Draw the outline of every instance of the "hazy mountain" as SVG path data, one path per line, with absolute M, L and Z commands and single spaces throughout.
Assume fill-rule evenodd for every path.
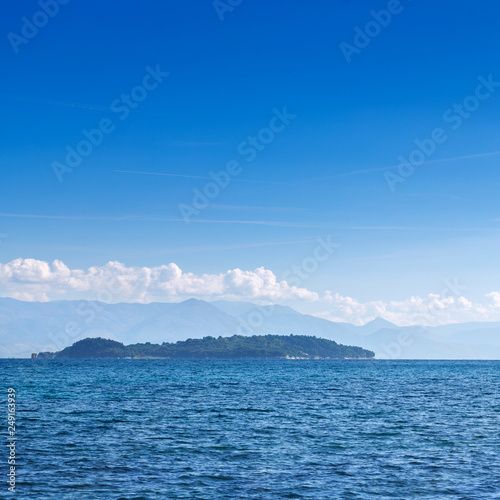
M 32 352 L 36 352 L 63 348 L 82 338 L 102 336 L 127 343 L 144 342 L 167 342 L 207 336 L 232 335 L 236 332 L 238 325 L 236 320 L 209 303 L 193 299 L 180 303 L 158 303 L 144 304 L 130 303 L 108 304 L 86 301 L 23 302 L 10 299 L 0 298 L 0 357 L 27 356 Z
M 128 344 L 149 342 L 158 343 L 212 336 L 279 334 L 313 335 L 345 344 L 373 350 L 378 358 L 417 359 L 500 359 L 500 323 L 469 323 L 448 325 L 436 327 L 400 327 L 380 318 L 360 327 L 347 323 L 337 323 L 300 313 L 289 307 L 277 305 L 263 307 L 249 302 L 218 301 L 210 303 L 200 300 L 191 299 L 180 303 L 156 303 L 146 304 L 130 303 L 108 304 L 86 301 L 24 302 L 7 298 L 0 298 L 0 357 L 27 357 L 31 352 L 58 351 L 85 337 L 104 337 Z
M 378 359 L 500 359 L 500 347 L 495 348 L 491 345 L 482 345 L 474 340 L 469 343 L 451 342 L 432 333 L 432 331 L 417 327 L 391 328 L 381 329 L 360 339 L 360 345 L 367 349 L 374 350 Z
M 222 311 L 238 320 L 240 334 L 261 334 L 274 333 L 286 335 L 291 334 L 307 334 L 334 340 L 343 343 L 348 343 L 353 340 L 352 334 L 356 332 L 357 327 L 348 323 L 337 323 L 308 315 L 302 314 L 287 306 L 276 305 L 262 306 L 247 302 L 216 301 L 211 303 Z
M 362 334 L 367 335 L 377 332 L 379 330 L 387 328 L 388 329 L 398 329 L 398 326 L 382 318 L 379 317 L 358 328 Z

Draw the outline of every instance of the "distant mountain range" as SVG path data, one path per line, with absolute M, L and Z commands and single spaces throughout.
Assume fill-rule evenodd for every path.
M 130 303 L 108 304 L 86 301 L 25 302 L 7 298 L 0 298 L 0 357 L 27 357 L 33 352 L 58 351 L 85 337 L 104 337 L 127 344 L 148 342 L 155 343 L 171 342 L 208 336 L 256 335 L 275 334 L 313 335 L 347 345 L 358 346 L 374 351 L 377 358 L 410 359 L 500 359 L 500 323 L 471 323 L 453 324 L 436 327 L 399 327 L 385 320 L 378 318 L 363 326 L 334 322 L 297 312 L 289 307 L 279 305 L 261 306 L 246 302 L 215 301 L 210 303 L 200 300 L 190 299 L 180 303 L 156 303 L 146 304 Z

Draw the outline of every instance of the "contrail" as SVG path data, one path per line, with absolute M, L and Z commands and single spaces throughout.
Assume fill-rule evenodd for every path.
M 384 171 L 394 169 L 399 167 L 399 164 L 390 166 L 367 169 L 358 170 L 347 172 L 337 174 L 329 176 L 319 178 L 309 179 L 309 181 L 324 180 L 334 178 L 344 177 L 358 174 Z M 462 156 L 453 157 L 426 161 L 420 166 L 424 166 L 430 163 L 448 162 L 452 161 L 475 158 L 488 156 L 499 155 L 500 151 L 477 154 Z
M 90 220 L 108 222 L 128 221 L 129 222 L 181 222 L 186 223 L 185 218 L 173 217 L 137 216 L 78 216 L 58 215 L 24 214 L 0 213 L 0 217 L 21 218 L 46 219 L 63 220 Z M 228 220 L 206 219 L 190 219 L 189 223 L 216 224 L 233 224 L 256 225 L 264 225 L 282 227 L 305 228 L 326 228 L 327 226 L 321 224 L 279 221 L 253 220 Z
M 318 228 L 338 230 L 355 230 L 410 231 L 500 231 L 500 227 L 426 227 L 404 226 L 358 226 L 354 225 L 346 226 L 342 226 L 323 223 L 307 222 L 303 223 L 299 222 L 274 221 L 258 220 L 232 220 L 210 219 L 190 219 L 188 223 L 211 224 L 232 224 L 255 225 L 263 225 L 280 227 L 303 228 Z M 106 222 L 116 222 L 120 221 L 129 222 L 186 222 L 185 218 L 173 217 L 135 216 L 131 215 L 117 216 L 82 216 L 60 215 L 26 214 L 0 213 L 0 217 L 66 220 L 90 220 Z
M 198 176 L 183 174 L 164 173 L 154 172 L 135 171 L 119 170 L 114 170 L 114 172 L 123 173 L 149 175 L 163 176 L 174 177 L 189 178 L 209 180 L 214 181 L 213 177 L 205 176 Z M 241 179 L 237 179 L 231 178 L 231 182 L 259 183 L 263 184 L 282 185 L 287 185 L 289 184 L 267 181 L 249 180 Z
M 55 106 L 62 106 L 66 107 L 86 109 L 96 111 L 100 111 L 109 112 L 111 107 L 105 107 L 105 106 L 89 104 L 69 102 L 65 102 L 46 99 L 32 98 L 13 96 L 0 95 L 0 99 L 17 100 L 15 101 L 28 102 L 38 104 L 45 104 Z
M 13 101 L 12 100 L 37 104 L 83 109 L 91 111 L 96 111 L 108 113 L 112 112 L 110 106 L 106 106 L 90 104 L 58 101 L 47 99 L 32 98 L 2 95 L 0 95 L 0 99 Z M 144 115 L 159 116 L 161 117 L 172 116 L 167 113 L 159 113 L 142 111 L 138 109 L 130 109 L 131 113 L 138 113 Z
M 200 252 L 213 251 L 237 249 L 250 248 L 273 246 L 293 245 L 307 243 L 317 242 L 317 238 L 306 239 L 293 241 L 267 242 L 241 244 L 221 245 L 215 246 L 197 247 L 170 248 L 162 252 L 155 252 L 155 254 L 163 255 L 167 250 L 169 253 L 174 252 L 188 252 L 193 253 Z

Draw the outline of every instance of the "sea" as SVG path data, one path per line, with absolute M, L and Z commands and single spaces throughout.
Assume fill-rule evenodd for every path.
M 2 404 L 0 427 L 6 445 L 0 461 L 2 474 L 0 498 L 47 500 L 235 499 L 500 499 L 500 361 L 287 360 L 76 360 L 4 359 L 0 361 Z M 12 479 L 8 462 L 14 441 L 14 492 L 7 490 Z M 15 407 L 7 407 L 8 395 L 15 391 Z M 8 434 L 8 427 L 15 427 L 14 436 Z

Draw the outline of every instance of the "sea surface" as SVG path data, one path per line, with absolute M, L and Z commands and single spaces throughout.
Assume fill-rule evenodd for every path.
M 0 360 L 0 374 L 3 408 L 0 420 L 2 439 L 7 439 L 7 388 L 16 390 L 16 495 L 7 491 L 7 446 L 1 461 L 1 498 L 48 500 L 53 499 L 111 500 L 124 499 L 432 499 L 500 499 L 500 362 L 479 361 L 275 360 L 5 360 Z

